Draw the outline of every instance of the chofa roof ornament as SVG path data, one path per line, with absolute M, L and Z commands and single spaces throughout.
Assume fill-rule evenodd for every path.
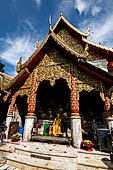
M 39 41 L 37 39 L 36 44 L 36 48 L 39 48 Z
M 62 16 L 62 8 L 60 6 L 60 16 Z
M 19 61 L 16 66 L 16 72 L 20 72 L 22 68 L 22 57 L 20 57 Z
M 89 37 L 90 34 L 90 29 L 89 25 L 86 32 L 88 35 Z
M 53 30 L 52 29 L 51 24 L 51 15 L 50 13 L 49 22 L 49 31 Z

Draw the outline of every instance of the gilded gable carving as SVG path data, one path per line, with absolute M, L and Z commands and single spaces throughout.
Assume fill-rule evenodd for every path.
M 31 87 L 32 83 L 32 79 L 33 73 L 31 73 L 24 83 L 22 87 L 20 88 L 27 88 Z
M 38 65 L 33 71 L 26 80 L 23 85 L 20 89 L 16 89 L 15 94 L 16 98 L 18 95 L 22 96 L 26 94 L 28 97 L 28 102 L 30 96 L 32 83 L 33 77 L 33 72 L 34 72 L 37 77 L 37 85 L 35 90 L 37 90 L 38 87 L 40 82 L 44 80 L 49 80 L 52 87 L 55 83 L 55 81 L 59 79 L 60 78 L 64 78 L 67 82 L 69 88 L 71 89 L 71 75 L 72 73 L 75 77 L 77 85 L 77 90 L 78 94 L 83 90 L 90 91 L 94 89 L 100 92 L 100 94 L 104 101 L 104 95 L 105 97 L 110 87 L 104 82 L 100 80 L 100 79 L 93 75 L 93 76 L 89 74 L 73 64 L 71 60 L 66 56 L 61 53 L 55 48 L 50 48 L 48 50 L 43 58 Z
M 33 73 L 31 73 L 24 83 L 19 89 L 15 89 L 15 97 L 19 96 L 18 95 L 22 96 L 27 95 L 28 97 L 29 98 L 31 91 L 32 79 Z
M 90 52 L 90 48 L 89 48 L 87 43 L 84 47 L 82 43 L 83 42 L 81 42 L 72 36 L 67 30 L 63 28 L 64 29 L 61 29 L 58 33 L 58 34 L 63 41 L 72 48 L 76 50 L 77 52 L 81 53 L 81 57 L 84 58 L 86 58 L 87 61 L 91 61 L 104 59 L 106 58 L 102 56 L 91 51 Z
M 46 53 L 43 59 L 35 69 L 35 73 L 37 72 L 38 81 L 49 80 L 51 85 L 53 86 L 55 84 L 55 80 L 60 79 L 58 78 L 62 78 L 66 79 L 67 83 L 70 89 L 71 87 L 71 73 L 70 75 L 71 67 L 71 62 L 63 57 L 62 56 L 55 48 L 53 48 L 49 50 L 47 54 Z
M 77 68 L 75 74 L 76 81 L 77 85 L 77 89 L 78 93 L 82 91 L 83 90 L 90 91 L 95 89 L 96 90 L 100 92 L 100 95 L 103 100 L 104 100 L 104 97 L 107 96 L 109 88 L 111 87 L 109 86 L 104 82 L 97 77 L 93 75 L 93 76 L 91 75 L 79 68 Z
M 89 55 L 87 55 L 86 60 L 87 61 L 92 61 L 105 59 L 106 58 L 98 54 L 93 53 L 95 52 L 89 51 L 88 50 Z
M 72 48 L 76 50 L 78 52 L 83 53 L 84 51 L 84 49 L 80 41 L 75 38 L 71 35 L 70 34 L 67 30 L 63 28 L 64 29 L 61 29 L 58 33 L 58 34 L 63 41 L 67 43 L 67 45 L 68 45 Z

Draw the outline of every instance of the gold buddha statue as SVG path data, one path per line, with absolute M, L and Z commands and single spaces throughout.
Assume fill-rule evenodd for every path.
M 61 121 L 60 114 L 57 114 L 57 116 L 54 120 L 53 125 L 53 134 L 54 136 L 58 136 L 62 135 L 61 128 Z

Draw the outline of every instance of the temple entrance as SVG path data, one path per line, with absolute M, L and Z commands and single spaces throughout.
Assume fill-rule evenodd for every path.
M 27 95 L 21 96 L 20 95 L 16 97 L 15 105 L 16 104 L 17 104 L 18 112 L 20 116 L 22 124 L 23 128 L 24 127 L 25 119 L 26 114 L 27 116 L 27 110 L 28 106 L 27 101 Z
M 70 128 L 70 90 L 65 79 L 59 78 L 61 79 L 56 80 L 54 86 L 51 86 L 49 81 L 45 81 L 41 82 L 38 88 L 37 93 L 36 107 L 35 114 L 37 117 L 37 124 L 38 128 L 37 132 L 39 135 L 54 136 L 58 137 L 68 136 L 68 132 L 66 131 L 71 131 Z M 67 123 L 69 119 L 69 125 L 68 127 Z
M 49 116 L 48 111 L 52 110 L 52 116 L 54 119 L 57 113 L 58 115 L 58 112 L 67 113 L 68 118 L 70 115 L 70 90 L 67 84 L 66 80 L 62 79 L 60 79 L 55 81 L 55 85 L 53 86 L 51 86 L 49 81 L 45 81 L 41 82 L 38 88 L 37 93 L 37 100 L 35 113 L 38 119 L 41 118 L 49 118 L 50 114 Z M 42 110 L 44 114 L 45 112 L 45 117 L 40 114 L 39 115 L 41 109 Z M 60 109 L 62 110 L 59 110 Z
M 83 133 L 83 137 L 85 136 L 84 134 L 88 134 L 86 135 L 88 139 L 93 140 L 94 136 L 94 128 L 100 128 L 105 125 L 106 117 L 106 115 L 104 109 L 104 101 L 101 99 L 100 94 L 98 91 L 94 90 L 93 90 L 89 92 L 88 92 L 84 90 L 83 91 L 79 93 L 79 109 L 80 115 L 82 119 L 82 125 Z

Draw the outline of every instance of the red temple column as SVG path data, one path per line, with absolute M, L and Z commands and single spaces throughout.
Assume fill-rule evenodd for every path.
M 14 95 L 13 94 L 11 101 L 10 108 L 9 109 L 8 116 L 13 116 L 13 113 L 15 101 L 16 99 Z
M 32 131 L 34 124 L 35 116 L 34 111 L 35 113 L 36 101 L 36 89 L 37 77 L 36 73 L 33 73 L 33 79 L 31 89 L 31 93 L 28 106 L 28 113 L 26 117 L 25 118 L 24 132 L 23 136 L 23 140 L 25 141 L 29 141 L 31 138 Z
M 36 88 L 37 78 L 34 72 L 34 75 L 31 89 L 31 93 L 29 102 L 28 107 L 28 112 L 27 116 L 34 116 L 35 114 L 34 115 L 36 104 L 36 94 L 35 90 Z
M 7 115 L 6 120 L 6 124 L 7 128 L 5 132 L 6 136 L 6 139 L 8 139 L 8 135 L 10 123 L 11 122 L 13 117 L 13 113 L 15 101 L 16 99 L 14 95 L 13 94 L 11 101 Z
M 106 119 L 108 124 L 108 127 L 111 131 L 113 128 L 113 117 L 111 107 L 110 99 L 107 97 L 105 99 L 105 105 L 107 117 Z
M 74 77 L 72 75 L 71 77 L 71 93 L 70 98 L 71 114 L 71 134 L 72 138 L 73 146 L 77 148 L 80 148 L 82 140 L 82 136 L 81 123 L 81 118 L 79 114 L 79 106 L 78 99 L 77 90 L 76 81 Z
M 113 75 L 113 61 L 108 61 L 107 68 L 109 73 Z
M 71 92 L 70 99 L 71 113 L 71 117 L 78 117 L 79 115 L 79 106 L 77 92 L 76 85 L 76 81 L 72 75 L 71 80 Z

